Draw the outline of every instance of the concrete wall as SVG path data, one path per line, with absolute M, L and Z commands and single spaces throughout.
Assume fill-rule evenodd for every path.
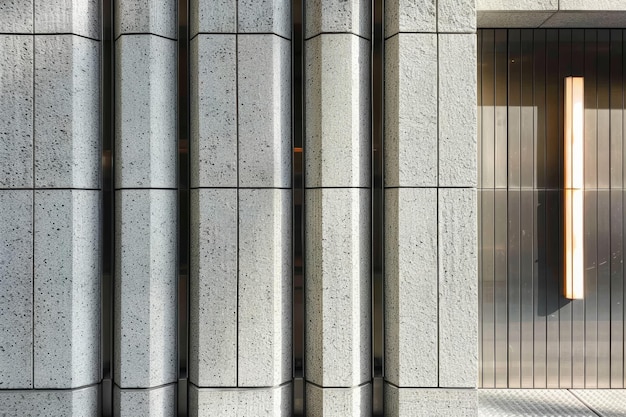
M 0 415 L 38 414 L 42 408 L 55 415 L 94 415 L 98 409 L 97 396 L 101 370 L 100 361 L 100 187 L 100 36 L 99 5 L 95 0 L 80 3 L 19 1 L 0 4 L 0 164 L 0 347 Z
M 192 0 L 190 13 L 191 105 L 191 183 L 190 416 L 233 416 L 242 415 L 271 416 L 290 416 L 292 395 L 291 277 L 292 271 L 291 176 L 291 6 L 288 0 L 262 1 L 243 0 L 222 2 L 218 7 L 215 1 Z
M 115 5 L 115 250 L 114 374 L 115 390 L 114 412 L 120 416 L 149 415 L 168 415 L 175 405 L 174 385 L 177 379 L 176 326 L 177 238 L 177 196 L 176 167 L 177 145 L 176 117 L 177 67 L 177 6 L 175 0 L 149 1 L 119 0 Z
M 369 416 L 371 412 L 370 253 L 370 162 L 371 156 L 370 95 L 371 2 L 367 0 L 319 0 L 305 2 L 305 65 L 305 132 L 304 143 L 305 177 L 305 330 L 305 369 L 307 416 Z
M 291 49 L 291 2 L 287 0 L 190 0 L 190 238 L 189 409 L 191 415 L 290 415 L 292 398 Z M 476 26 L 492 25 L 571 26 L 626 24 L 624 5 L 617 1 L 387 0 L 385 26 L 385 302 L 385 415 L 475 415 L 477 410 L 476 67 Z M 101 204 L 100 1 L 14 0 L 0 4 L 0 346 L 0 414 L 48 412 L 57 415 L 97 415 L 101 377 L 100 348 Z M 371 1 L 310 0 L 305 2 L 305 86 L 306 394 L 308 415 L 365 416 L 371 414 L 371 273 L 370 269 L 371 157 Z M 178 370 L 177 333 L 177 117 L 177 2 L 173 0 L 120 0 L 115 2 L 115 230 L 115 234 L 114 412 L 118 415 L 173 415 L 176 404 Z
M 385 37 L 385 347 L 385 415 L 435 415 L 462 416 L 475 414 L 477 409 L 477 319 L 476 144 L 476 46 L 474 1 L 447 1 L 434 2 L 386 1 Z

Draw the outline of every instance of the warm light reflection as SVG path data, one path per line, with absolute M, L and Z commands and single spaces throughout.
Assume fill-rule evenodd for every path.
M 584 206 L 584 83 L 583 77 L 565 77 L 565 99 L 564 172 L 564 203 L 565 214 L 564 218 L 565 230 L 565 297 L 569 299 L 582 299 L 584 295 L 584 248 L 583 244 L 584 234 L 583 220 Z

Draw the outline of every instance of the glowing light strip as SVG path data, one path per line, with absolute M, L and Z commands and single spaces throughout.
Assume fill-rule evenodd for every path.
M 565 232 L 565 269 L 564 296 L 569 299 L 582 299 L 584 295 L 584 160 L 584 81 L 583 77 L 565 77 L 565 84 L 564 177 L 564 204 L 565 214 L 564 218 Z

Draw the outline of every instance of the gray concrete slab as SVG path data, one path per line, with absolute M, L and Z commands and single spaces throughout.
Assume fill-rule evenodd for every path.
M 626 415 L 626 389 L 598 389 L 596 390 L 570 390 L 570 393 L 577 398 L 597 414 L 603 417 L 620 417 Z
M 614 417 L 626 415 L 626 390 L 621 389 L 605 390 L 526 389 L 482 389 L 478 391 L 479 406 L 478 417 L 536 416 L 566 417 Z

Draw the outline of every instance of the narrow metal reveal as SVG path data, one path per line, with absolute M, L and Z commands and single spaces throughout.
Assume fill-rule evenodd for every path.
M 371 87 L 372 101 L 371 114 L 372 162 L 371 178 L 372 196 L 372 234 L 371 238 L 372 264 L 372 361 L 373 380 L 372 393 L 372 410 L 374 416 L 383 416 L 384 408 L 384 281 L 384 152 L 383 148 L 384 122 L 384 0 L 373 0 L 372 7 L 372 52 Z
M 303 0 L 292 0 L 292 129 L 293 156 L 292 165 L 292 206 L 293 219 L 292 248 L 293 252 L 292 325 L 293 371 L 293 416 L 305 416 L 304 352 L 305 335 L 304 258 L 304 162 L 303 136 L 304 128 L 304 68 L 303 64 L 304 54 L 304 46 L 303 27 L 304 21 Z
M 113 5 L 111 0 L 102 0 L 102 4 L 101 85 L 101 101 L 102 111 L 101 115 L 102 159 L 102 259 L 101 294 L 101 350 L 102 380 L 100 400 L 102 416 L 107 417 L 113 416 L 113 355 L 114 342 L 113 338 L 114 308 L 114 234 L 114 177 L 113 173 L 114 149 L 114 66 Z
M 190 193 L 189 148 L 190 102 L 189 87 L 190 83 L 189 62 L 189 0 L 178 0 L 178 29 L 177 56 L 178 62 L 177 85 L 177 123 L 178 147 L 177 164 L 178 206 L 178 243 L 177 264 L 178 268 L 177 291 L 177 347 L 178 365 L 177 408 L 178 416 L 183 417 L 188 415 L 188 388 L 189 348 L 189 263 L 190 241 Z

